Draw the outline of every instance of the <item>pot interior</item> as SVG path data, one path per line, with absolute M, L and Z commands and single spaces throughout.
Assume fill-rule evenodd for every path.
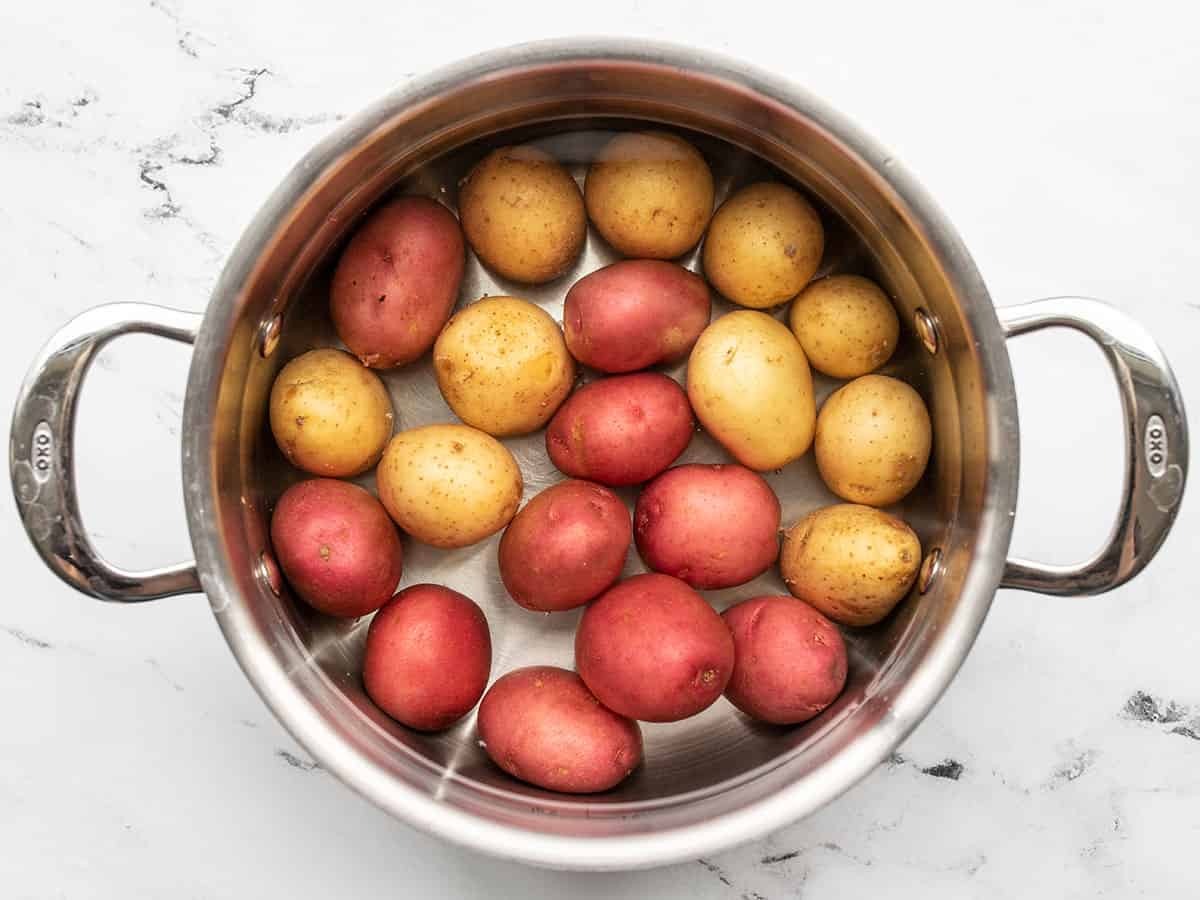
M 988 297 L 953 237 L 936 234 L 896 187 L 892 160 L 845 141 L 844 125 L 816 110 L 784 106 L 740 83 L 640 63 L 592 64 L 548 72 L 530 66 L 390 100 L 350 125 L 301 164 L 251 230 L 219 286 L 199 350 L 221 360 L 210 387 L 193 385 L 188 410 L 202 423 L 207 401 L 212 415 L 192 445 L 208 452 L 217 525 L 210 533 L 211 558 L 199 546 L 206 587 L 232 646 L 265 700 L 320 760 L 393 812 L 415 819 L 414 795 L 492 823 L 538 833 L 603 838 L 692 825 L 747 808 L 783 790 L 809 790 L 792 805 L 797 817 L 843 788 L 889 752 L 937 699 L 983 620 L 999 570 L 976 560 L 980 543 L 1007 542 L 1007 523 L 988 524 L 986 498 L 1004 416 L 987 389 L 990 377 L 971 316 L 992 316 Z M 284 590 L 276 597 L 255 563 L 265 551 L 271 506 L 284 488 L 305 476 L 284 461 L 267 426 L 266 401 L 272 379 L 285 362 L 312 347 L 337 345 L 327 309 L 331 270 L 354 225 L 378 203 L 396 194 L 423 193 L 455 209 L 458 183 L 473 163 L 494 146 L 532 141 L 564 162 L 580 183 L 595 149 L 615 130 L 668 127 L 697 145 L 713 169 L 720 199 L 752 180 L 779 179 L 797 186 L 819 207 L 828 243 L 820 273 L 860 273 L 877 280 L 895 301 L 902 323 L 902 344 L 882 372 L 903 378 L 923 393 L 934 421 L 934 452 L 924 480 L 895 511 L 917 530 L 924 551 L 941 550 L 941 564 L 926 594 L 916 590 L 879 626 L 844 630 L 850 654 L 850 679 L 840 698 L 817 719 L 788 729 L 752 723 L 724 700 L 682 723 L 643 725 L 646 763 L 612 792 L 583 798 L 550 793 L 516 781 L 492 765 L 478 745 L 473 714 L 443 734 L 417 734 L 390 720 L 364 695 L 359 672 L 368 619 L 340 621 L 316 613 Z M 527 612 L 508 598 L 497 574 L 497 535 L 471 547 L 447 552 L 404 538 L 404 584 L 441 583 L 471 596 L 487 613 L 494 646 L 493 679 L 520 665 L 573 666 L 573 634 L 581 610 L 546 615 Z M 459 306 L 493 293 L 535 301 L 561 323 L 563 295 L 577 278 L 618 258 L 592 228 L 584 252 L 570 273 L 548 285 L 530 287 L 498 279 L 469 254 Z M 381 374 L 393 398 L 398 429 L 457 420 L 439 395 L 427 353 L 420 362 Z M 812 509 L 840 501 L 821 483 L 811 454 L 766 476 L 782 502 L 784 528 Z M 544 432 L 506 440 L 525 476 L 525 500 L 562 477 L 545 456 Z M 787 592 L 776 568 L 747 585 L 705 594 L 718 611 L 746 597 Z M 678 463 L 730 461 L 708 434 L 697 433 Z M 939 348 L 931 355 L 912 331 L 913 315 L 921 307 L 936 321 Z M 261 337 L 274 315 L 283 316 L 279 344 L 264 357 Z M 818 403 L 841 383 L 814 373 Z M 631 547 L 624 574 L 646 571 Z M 714 294 L 714 318 L 734 307 Z M 699 271 L 698 250 L 680 261 Z M 617 491 L 632 506 L 636 490 Z M 683 363 L 667 373 L 682 381 Z

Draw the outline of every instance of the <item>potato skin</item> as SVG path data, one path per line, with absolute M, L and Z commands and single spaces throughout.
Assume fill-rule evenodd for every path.
M 576 282 L 567 293 L 564 305 L 564 334 L 568 349 L 579 362 L 605 372 L 623 374 L 685 357 L 707 325 L 712 311 L 709 288 L 700 277 L 679 266 L 659 260 L 625 260 L 595 271 Z
M 741 189 L 724 202 L 713 217 L 703 249 L 704 274 L 715 288 L 729 300 L 749 308 L 764 309 L 786 302 L 800 292 L 817 271 L 824 249 L 824 232 L 818 215 L 809 202 L 795 190 L 781 183 L 760 182 Z
M 483 611 L 467 597 L 441 585 L 419 584 L 397 593 L 372 619 L 367 636 L 363 666 L 364 687 L 371 698 L 385 713 L 408 727 L 424 731 L 437 731 L 448 727 L 468 713 L 482 696 L 490 674 L 492 650 L 489 630 Z
M 923 400 L 913 388 L 904 382 L 883 375 L 866 375 L 852 381 L 833 393 L 824 403 L 817 419 L 814 447 L 818 469 L 828 488 L 844 500 L 875 506 L 886 506 L 901 500 L 916 486 L 924 472 L 930 455 L 932 438 L 930 417 Z
M 513 297 L 486 297 L 459 311 L 448 323 L 435 342 L 433 363 L 438 386 L 447 403 L 464 422 L 495 436 L 514 436 L 537 430 L 549 420 L 572 389 L 576 366 L 566 347 L 560 329 L 548 313 L 532 303 Z
M 429 349 L 455 305 L 465 266 L 465 244 L 457 220 L 445 207 L 425 197 L 405 196 L 377 210 L 358 228 L 339 259 L 330 288 L 330 312 L 339 338 L 364 365 L 381 369 L 404 365 L 417 359 Z
M 289 361 L 278 374 L 272 387 L 269 403 L 270 426 L 279 448 L 293 465 L 313 474 L 331 477 L 349 477 L 362 473 L 376 464 L 392 431 L 394 417 L 390 397 L 380 378 L 348 353 L 334 349 L 316 349 Z
M 588 602 L 619 579 L 632 535 L 630 515 L 622 501 L 608 489 L 587 481 L 569 480 L 544 489 L 522 508 L 506 529 L 499 546 L 499 567 L 502 580 L 513 601 L 528 609 L 546 612 L 570 609 Z
M 744 583 L 768 570 L 778 555 L 778 534 L 781 512 L 779 500 L 763 478 L 743 466 L 690 464 L 671 468 L 646 486 L 637 500 L 635 515 L 637 548 L 648 568 L 678 578 L 696 589 L 720 589 Z
M 601 379 L 584 386 L 574 393 L 552 419 L 546 433 L 547 452 L 555 466 L 569 476 L 596 481 L 609 486 L 626 486 L 649 480 L 667 468 L 686 448 L 694 432 L 694 419 L 686 396 L 677 383 L 660 373 L 638 373 Z
M 465 425 L 430 425 L 398 433 L 387 446 L 376 474 L 379 497 L 393 520 L 412 537 L 437 547 L 452 548 L 471 545 L 504 528 L 515 514 L 522 495 L 523 481 L 518 465 L 507 448 L 483 432 Z
M 687 373 L 687 393 L 696 414 L 704 426 L 739 463 L 758 471 L 777 469 L 805 454 L 812 441 L 816 414 L 811 373 L 802 349 L 788 328 L 764 313 L 742 310 L 722 316 L 706 328 L 690 355 Z
M 458 205 L 463 229 L 472 248 L 487 267 L 507 279 L 532 284 L 548 282 L 564 273 L 581 253 L 586 235 L 586 219 L 582 194 L 569 173 L 550 155 L 530 145 L 496 148 L 473 167 L 460 189 Z
M 849 379 L 870 373 L 886 362 L 894 352 L 899 338 L 899 319 L 891 301 L 873 281 L 856 275 L 835 275 L 817 280 L 804 289 L 793 303 L 789 313 L 789 324 L 813 368 L 832 377 Z
M 309 605 L 329 615 L 353 618 L 373 612 L 389 600 L 402 574 L 402 550 L 399 536 L 385 509 L 373 495 L 357 485 L 333 479 L 311 479 L 293 485 L 279 498 L 271 518 L 271 541 L 275 557 L 294 591 Z
M 514 777 L 543 788 L 568 793 L 595 793 L 613 788 L 640 764 L 643 750 L 641 733 L 638 724 L 603 707 L 575 673 L 556 667 L 536 666 L 510 671 L 495 682 L 484 697 L 478 715 L 478 730 L 488 756 L 502 769 Z
M 855 504 L 839 504 L 812 511 L 786 531 L 780 562 L 781 572 L 790 592 L 835 621 L 851 626 L 869 626 L 882 620 L 907 593 L 916 579 L 922 559 L 920 542 L 914 531 L 902 520 L 872 507 Z
M 659 574 L 640 574 L 617 584 L 586 607 L 575 637 L 575 666 L 587 686 L 605 706 L 621 715 L 645 721 L 666 722 L 681 720 L 704 710 L 718 698 L 728 682 L 734 663 L 734 645 L 727 626 L 703 598 L 679 579 Z
M 712 215 L 714 198 L 713 176 L 703 157 L 690 143 L 671 133 L 659 131 L 620 133 L 600 150 L 588 172 L 585 183 L 585 201 L 589 218 L 606 241 L 625 256 L 655 259 L 675 258 L 690 250 L 700 239 Z
M 722 616 L 733 636 L 736 662 L 724 696 L 739 709 L 756 720 L 781 725 L 797 724 L 813 718 L 833 702 L 844 688 L 848 670 L 847 653 L 843 639 L 835 625 L 806 603 L 788 596 L 764 596 L 743 601 L 726 610 Z

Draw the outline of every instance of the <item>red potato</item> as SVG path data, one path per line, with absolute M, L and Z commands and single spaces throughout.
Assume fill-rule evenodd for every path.
M 271 519 L 271 540 L 277 560 L 294 591 L 309 605 L 332 616 L 359 617 L 377 610 L 389 599 L 402 575 L 402 551 L 399 535 L 383 506 L 372 494 L 357 485 L 333 479 L 311 479 L 292 486 L 279 499 Z
M 711 308 L 710 291 L 702 278 L 675 264 L 659 260 L 625 260 L 596 271 L 577 281 L 565 296 L 563 324 L 567 347 L 577 361 L 605 372 L 625 373 L 685 358 L 710 320 Z
M 642 759 L 642 738 L 638 724 L 603 707 L 575 673 L 557 667 L 535 666 L 509 672 L 494 683 L 479 706 L 478 727 L 487 754 L 497 765 L 512 776 L 546 789 L 571 793 L 594 793 L 612 788 L 630 774 Z
M 546 612 L 571 609 L 587 602 L 609 587 L 619 578 L 632 536 L 630 516 L 623 502 L 607 488 L 586 481 L 570 480 L 555 485 L 536 495 L 517 515 L 506 529 L 499 546 L 499 569 L 504 586 L 515 601 L 527 609 Z
M 732 677 L 725 691 L 727 699 L 752 718 L 775 724 L 796 724 L 814 717 L 832 703 L 844 688 L 848 667 L 845 644 L 836 626 L 808 604 L 789 596 L 763 596 L 744 601 L 726 610 L 723 617 L 733 636 L 736 658 Z
M 340 340 L 368 367 L 386 369 L 411 362 L 429 350 L 456 302 L 465 267 L 465 244 L 458 221 L 443 205 L 424 197 L 406 195 L 379 209 L 362 224 L 342 253 L 330 289 L 330 312 Z
M 687 397 L 677 383 L 660 373 L 641 373 L 602 379 L 584 386 L 568 398 L 549 423 L 546 434 L 546 446 L 551 460 L 564 474 L 612 486 L 626 486 L 649 480 L 667 468 L 686 448 L 694 432 L 695 422 Z
M 678 578 L 698 589 L 720 589 L 744 583 L 765 572 L 777 558 L 781 508 L 778 499 L 763 477 L 739 465 L 706 465 L 692 464 L 669 469 L 644 488 L 637 502 L 635 514 L 637 548 L 649 568 Z
M 407 726 L 426 732 L 447 728 L 471 711 L 483 693 L 490 674 L 492 650 L 489 630 L 483 611 L 467 597 L 441 585 L 421 584 L 407 588 L 394 596 L 373 618 L 367 636 L 363 666 L 364 686 L 369 697 L 388 715 Z
M 576 632 L 575 651 L 576 670 L 600 702 L 617 713 L 642 721 L 669 722 L 687 718 L 710 706 L 724 690 L 734 666 L 734 642 L 727 626 L 702 597 L 680 580 L 661 574 L 641 574 L 621 582 L 587 606 Z

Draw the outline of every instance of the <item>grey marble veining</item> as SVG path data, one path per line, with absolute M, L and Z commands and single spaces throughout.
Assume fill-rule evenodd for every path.
M 103 300 L 140 299 L 200 310 L 228 252 L 266 194 L 308 147 L 354 110 L 420 71 L 495 45 L 582 31 L 654 36 L 725 51 L 809 85 L 875 134 L 916 172 L 962 230 L 999 304 L 1067 291 L 1106 298 L 1142 320 L 1163 343 L 1194 406 L 1200 393 L 1200 294 L 1194 275 L 1200 231 L 1200 59 L 1195 52 L 1196 9 L 1181 2 L 1151 17 L 1130 4 L 1081 2 L 982 9 L 947 3 L 778 8 L 764 4 L 610 2 L 591 7 L 529 2 L 446 4 L 103 0 L 7 7 L 0 14 L 0 347 L 0 412 L 7 421 L 16 387 L 40 342 L 68 317 Z M 1006 592 L 999 597 L 967 664 L 932 715 L 886 764 L 819 814 L 754 844 L 687 864 L 642 873 L 587 875 L 541 872 L 471 855 L 409 830 L 350 793 L 289 739 L 244 681 L 199 596 L 115 609 L 75 595 L 52 579 L 23 539 L 9 492 L 1 491 L 0 528 L 7 579 L 0 610 L 0 894 L 7 898 L 462 897 L 672 897 L 765 900 L 794 897 L 1185 897 L 1200 895 L 1200 514 L 1189 500 L 1160 558 L 1140 579 L 1106 597 L 1067 601 Z M 79 459 L 83 513 L 103 552 L 128 565 L 164 564 L 189 555 L 179 492 L 178 434 L 188 351 L 136 337 L 109 347 L 89 380 L 79 418 Z M 1059 563 L 1086 555 L 1104 535 L 1116 505 L 1120 460 L 1116 395 L 1098 354 L 1070 337 L 1041 334 L 1012 344 L 1022 416 L 1022 483 L 1014 550 Z

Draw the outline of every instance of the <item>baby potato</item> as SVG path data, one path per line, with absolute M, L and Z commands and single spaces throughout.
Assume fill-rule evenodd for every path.
M 586 234 L 586 218 L 580 189 L 567 171 L 552 156 L 530 145 L 495 149 L 474 166 L 459 189 L 459 213 L 468 242 L 486 266 L 503 277 L 527 284 L 547 283 L 565 272 L 581 252 Z
M 645 487 L 638 499 L 635 511 L 636 540 L 639 553 L 649 569 L 679 578 L 696 589 L 720 589 L 744 583 L 767 571 L 778 555 L 778 533 L 781 513 L 780 502 L 764 479 L 740 465 L 688 465 L 670 468 Z
M 676 382 L 661 373 L 644 372 L 601 379 L 587 384 L 574 393 L 553 418 L 546 432 L 547 454 L 556 467 L 569 476 L 596 481 L 609 486 L 626 486 L 646 481 L 664 471 L 687 447 L 694 433 L 694 418 L 685 393 Z
M 479 700 L 490 676 L 492 650 L 489 628 L 483 611 L 471 599 L 442 585 L 418 584 L 399 592 L 374 616 L 368 629 L 363 662 L 363 684 L 372 701 L 390 716 L 408 727 L 424 731 L 444 730 L 467 714 Z
M 270 426 L 278 446 L 292 464 L 312 474 L 334 477 L 350 477 L 368 470 L 378 461 L 392 430 L 394 417 L 390 398 L 386 388 L 378 376 L 349 354 L 335 349 L 316 349 L 289 361 L 274 380 L 269 401 Z
M 780 725 L 796 724 L 811 719 L 831 704 L 842 691 L 847 677 L 848 663 L 844 641 L 836 626 L 808 604 L 787 596 L 763 596 L 741 602 L 728 609 L 721 615 L 733 635 L 736 659 L 733 674 L 725 691 L 726 698 L 743 712 L 757 720 Z
M 872 507 L 856 504 L 839 504 L 812 511 L 786 531 L 779 567 L 789 591 L 835 621 L 852 626 L 867 626 L 882 620 L 906 594 L 916 578 L 922 558 L 920 543 L 914 531 L 904 521 Z
M 567 480 L 543 490 L 521 509 L 506 529 L 499 545 L 498 560 L 502 583 L 515 602 L 526 609 L 545 612 L 573 609 L 597 596 L 619 579 L 632 536 L 630 514 L 616 494 L 601 485 L 579 480 Z
M 655 259 L 672 259 L 688 251 L 700 240 L 712 214 L 714 198 L 713 176 L 702 155 L 690 143 L 675 135 L 660 131 L 620 133 L 602 148 L 588 171 L 585 183 L 585 201 L 589 218 L 609 244 L 625 256 Z
M 659 260 L 624 260 L 595 271 L 576 282 L 565 296 L 563 316 L 565 341 L 572 355 L 581 363 L 608 373 L 623 373 L 680 360 L 688 354 L 711 317 L 710 290 L 702 278 L 676 264 Z
M 316 478 L 293 485 L 279 498 L 272 515 L 270 527 L 272 549 L 292 589 L 309 605 L 329 615 L 353 618 L 373 612 L 389 600 L 402 574 L 402 546 L 396 529 L 383 506 L 372 494 L 357 485 L 334 479 Z
M 434 345 L 433 362 L 438 386 L 450 407 L 464 422 L 495 436 L 514 436 L 537 430 L 550 419 L 571 390 L 575 373 L 574 361 L 566 347 L 561 330 L 548 313 L 530 302 L 511 297 L 486 297 L 461 310 L 447 324 Z
M 642 574 L 619 582 L 586 607 L 576 632 L 575 667 L 589 689 L 610 710 L 630 718 L 654 722 L 675 722 L 700 712 L 716 701 L 728 682 L 734 665 L 733 637 L 720 617 L 696 591 L 676 578 L 659 574 Z
M 373 368 L 388 368 L 413 362 L 429 349 L 455 304 L 464 272 L 465 250 L 462 233 L 453 214 L 437 202 L 420 196 L 405 196 L 391 202 L 371 215 L 358 229 L 341 255 L 330 288 L 330 311 L 338 336 L 363 363 Z
M 641 763 L 643 749 L 639 724 L 602 707 L 576 673 L 550 666 L 533 666 L 509 672 L 495 682 L 484 697 L 478 713 L 478 732 L 487 755 L 503 770 L 514 777 L 543 788 L 566 793 L 594 793 L 615 787 Z
M 398 433 L 386 448 L 376 474 L 379 496 L 390 516 L 406 532 L 421 541 L 442 548 L 464 547 L 479 541 L 505 527 L 516 512 L 524 487 L 519 467 L 508 449 L 482 431 L 463 425 L 428 425 Z
M 788 328 L 765 313 L 742 310 L 725 315 L 706 328 L 691 352 L 687 372 L 687 393 L 694 411 L 705 428 L 744 466 L 761 471 L 779 468 L 803 455 L 811 445 L 816 414 L 811 373 L 801 347 Z
M 804 289 L 791 306 L 789 323 L 813 368 L 835 378 L 849 379 L 870 373 L 886 362 L 895 350 L 899 336 L 899 320 L 891 301 L 873 281 L 857 275 L 836 275 L 817 280 Z
M 930 455 L 932 435 L 930 417 L 921 397 L 911 386 L 894 378 L 880 375 L 866 375 L 852 381 L 833 393 L 823 405 L 816 422 L 815 457 L 819 472 L 829 489 L 843 499 L 873 506 L 885 506 L 899 501 L 915 487 L 925 470 Z
M 728 299 L 743 306 L 759 309 L 769 308 L 789 300 L 802 290 L 817 271 L 824 249 L 824 231 L 817 212 L 799 192 L 781 183 L 760 182 L 741 189 L 724 202 L 713 217 L 703 249 L 704 274 L 715 288 Z

